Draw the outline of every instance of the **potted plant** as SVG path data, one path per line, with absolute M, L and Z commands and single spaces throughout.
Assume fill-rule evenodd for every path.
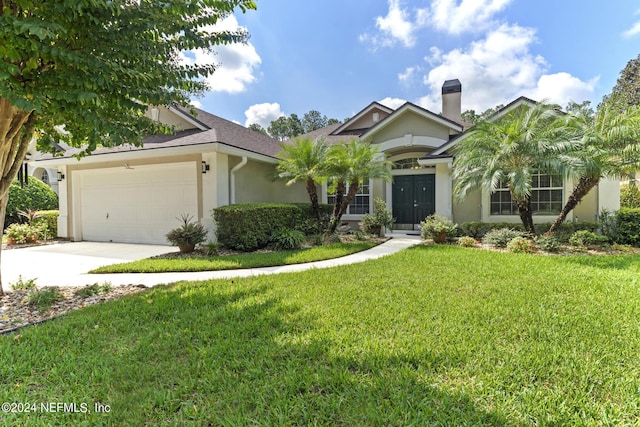
M 170 231 L 166 236 L 168 242 L 175 246 L 179 246 L 180 252 L 186 253 L 193 252 L 196 245 L 205 241 L 207 237 L 207 230 L 200 224 L 192 221 L 191 215 L 183 214 L 178 220 L 182 222 L 181 226 Z
M 360 223 L 360 227 L 363 232 L 381 237 L 384 237 L 386 228 L 390 228 L 395 223 L 395 219 L 393 218 L 391 210 L 387 208 L 386 203 L 381 198 L 376 198 L 374 201 L 374 205 L 373 214 L 368 214 L 364 215 Z
M 443 216 L 434 214 L 427 217 L 424 221 L 420 223 L 421 227 L 421 237 L 426 240 L 430 238 L 436 243 L 445 243 L 449 237 L 455 237 L 457 230 L 457 225 L 450 220 Z

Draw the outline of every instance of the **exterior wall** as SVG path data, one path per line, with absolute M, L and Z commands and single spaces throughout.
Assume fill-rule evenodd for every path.
M 274 180 L 274 165 L 249 160 L 246 165 L 236 172 L 236 203 L 271 202 L 308 202 L 309 200 L 306 190 L 303 184 L 297 183 L 290 186 L 286 186 L 284 181 L 278 180 Z M 230 169 L 240 162 L 239 158 L 233 157 L 230 164 Z
M 435 182 L 436 186 L 435 193 L 435 213 L 443 216 L 452 220 L 452 180 L 450 166 L 449 164 L 436 164 L 436 175 Z
M 374 108 L 362 117 L 352 123 L 347 129 L 367 129 L 373 126 L 377 122 L 374 122 L 373 117 L 374 113 L 378 113 L 378 122 L 382 120 L 389 115 L 389 114 L 381 110 Z
M 449 140 L 449 128 L 439 124 L 425 120 L 425 118 L 413 112 L 409 111 L 399 117 L 391 124 L 382 129 L 374 135 L 371 142 L 374 144 L 382 143 L 388 140 L 402 137 L 407 134 L 425 136 L 439 139 L 443 143 Z
M 482 192 L 479 190 L 475 190 L 467 195 L 467 197 L 461 202 L 453 202 L 453 221 L 458 224 L 461 224 L 465 222 L 470 222 L 481 221 L 482 217 L 481 213 L 482 211 Z
M 613 179 L 602 179 L 597 189 L 598 198 L 598 208 L 597 215 L 604 209 L 611 211 L 615 211 L 620 209 L 620 181 Z M 596 190 L 594 188 L 592 192 Z
M 177 131 L 197 128 L 193 124 L 185 120 L 171 111 L 167 108 L 163 106 L 156 106 L 158 107 L 151 107 L 146 111 L 145 116 L 151 119 L 151 110 L 154 108 L 158 108 L 158 121 L 167 125 L 175 127 Z
M 576 207 L 573 211 L 573 221 L 594 221 L 598 218 L 595 216 L 599 213 L 598 205 L 598 193 L 597 188 L 593 188 L 583 199 Z

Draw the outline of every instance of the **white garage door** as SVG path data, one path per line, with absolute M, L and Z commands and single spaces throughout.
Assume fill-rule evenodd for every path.
M 76 173 L 79 196 L 82 239 L 90 241 L 167 244 L 165 236 L 169 230 L 181 224 L 176 218 L 186 213 L 196 218 L 198 204 L 197 195 L 197 172 L 194 162 L 146 166 L 122 167 L 88 171 L 80 171 Z

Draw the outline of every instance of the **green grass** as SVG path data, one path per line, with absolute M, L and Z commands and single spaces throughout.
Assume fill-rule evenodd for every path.
M 190 272 L 240 269 L 297 264 L 337 258 L 372 248 L 379 243 L 369 242 L 354 242 L 352 243 L 338 243 L 305 249 L 263 253 L 251 253 L 223 256 L 215 256 L 203 258 L 196 258 L 144 259 L 126 263 L 110 265 L 97 268 L 89 273 L 147 273 L 170 272 Z
M 571 256 L 556 257 L 492 252 L 452 246 L 419 246 L 378 260 L 343 267 L 272 276 L 175 284 L 75 312 L 59 319 L 0 338 L 0 402 L 65 402 L 110 404 L 110 414 L 3 414 L 6 425 L 347 425 L 351 426 L 416 425 L 535 425 L 588 426 L 640 424 L 640 255 L 624 255 L 605 257 Z

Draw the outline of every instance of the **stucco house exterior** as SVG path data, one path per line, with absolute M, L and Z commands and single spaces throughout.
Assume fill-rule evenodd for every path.
M 436 213 L 449 218 L 458 223 L 473 221 L 519 223 L 520 219 L 513 207 L 506 187 L 492 194 L 481 190 L 473 191 L 461 204 L 455 201 L 453 195 L 452 165 L 453 161 L 452 148 L 465 137 L 465 132 L 470 126 L 461 120 L 462 84 L 457 80 L 448 80 L 442 86 L 442 115 L 437 114 L 409 102 L 394 110 L 375 102 L 366 107 L 345 123 L 326 127 L 305 135 L 307 137 L 323 139 L 331 144 L 356 138 L 379 147 L 378 151 L 395 164 L 392 169 L 393 183 L 385 183 L 380 180 L 372 180 L 364 184 L 343 219 L 355 223 L 361 219 L 363 214 L 371 211 L 374 198 L 379 197 L 386 201 L 396 220 L 395 228 L 403 230 L 418 230 L 420 221 L 430 214 Z M 535 223 L 553 222 L 573 188 L 573 182 L 558 176 L 540 175 L 535 177 L 532 202 Z M 602 209 L 619 210 L 619 180 L 603 179 L 567 217 L 567 221 L 595 220 Z M 491 119 L 496 119 L 523 104 L 533 105 L 535 101 L 522 97 L 515 100 L 496 113 Z M 331 196 L 324 185 L 321 193 L 323 202 L 331 202 Z
M 41 156 L 30 165 L 35 169 L 53 169 L 59 178 L 58 187 L 60 210 L 58 225 L 58 235 L 76 241 L 84 240 L 160 244 L 167 244 L 165 236 L 169 230 L 178 226 L 177 218 L 186 213 L 207 227 L 213 240 L 214 226 L 210 211 L 214 208 L 234 203 L 255 202 L 284 202 L 305 201 L 306 193 L 303 186 L 286 187 L 282 182 L 275 181 L 273 174 L 280 148 L 279 141 L 198 109 L 195 117 L 185 109 L 177 107 L 155 107 L 148 110 L 149 117 L 174 126 L 175 133 L 171 135 L 157 135 L 146 138 L 142 147 L 130 145 L 96 150 L 93 154 L 78 160 L 72 156 L 80 150 L 67 150 L 62 157 Z
M 176 218 L 185 213 L 202 222 L 214 237 L 211 210 L 222 205 L 247 202 L 307 202 L 308 197 L 303 185 L 285 186 L 284 182 L 273 180 L 280 143 L 274 139 L 198 109 L 195 117 L 187 110 L 176 107 L 155 107 L 148 110 L 148 117 L 175 126 L 174 135 L 159 135 L 146 138 L 142 147 L 127 146 L 100 149 L 79 161 L 73 157 L 74 150 L 67 150 L 62 157 L 45 156 L 30 162 L 33 170 L 55 171 L 60 201 L 59 236 L 77 241 L 82 240 L 165 244 L 165 233 L 178 225 Z M 336 124 L 311 132 L 303 137 L 323 139 L 328 143 L 341 143 L 356 138 L 374 145 L 392 164 L 393 183 L 371 180 L 363 184 L 343 219 L 355 228 L 363 215 L 372 211 L 374 198 L 379 197 L 386 201 L 396 220 L 395 229 L 415 231 L 426 216 L 436 212 L 458 223 L 471 221 L 519 223 L 519 216 L 513 210 L 508 191 L 501 189 L 492 194 L 478 189 L 459 204 L 453 199 L 452 158 L 451 149 L 464 138 L 469 125 L 461 121 L 461 103 L 462 87 L 458 79 L 444 82 L 442 90 L 442 114 L 437 114 L 409 102 L 394 110 L 374 101 L 344 123 Z M 533 195 L 534 223 L 552 222 L 572 190 L 573 183 L 558 176 L 535 176 Z M 603 179 L 568 216 L 567 221 L 594 220 L 602 209 L 619 210 L 619 181 Z M 534 102 L 526 98 L 518 98 L 495 114 L 494 119 L 521 105 Z M 319 190 L 322 202 L 331 204 L 332 198 L 325 183 Z

